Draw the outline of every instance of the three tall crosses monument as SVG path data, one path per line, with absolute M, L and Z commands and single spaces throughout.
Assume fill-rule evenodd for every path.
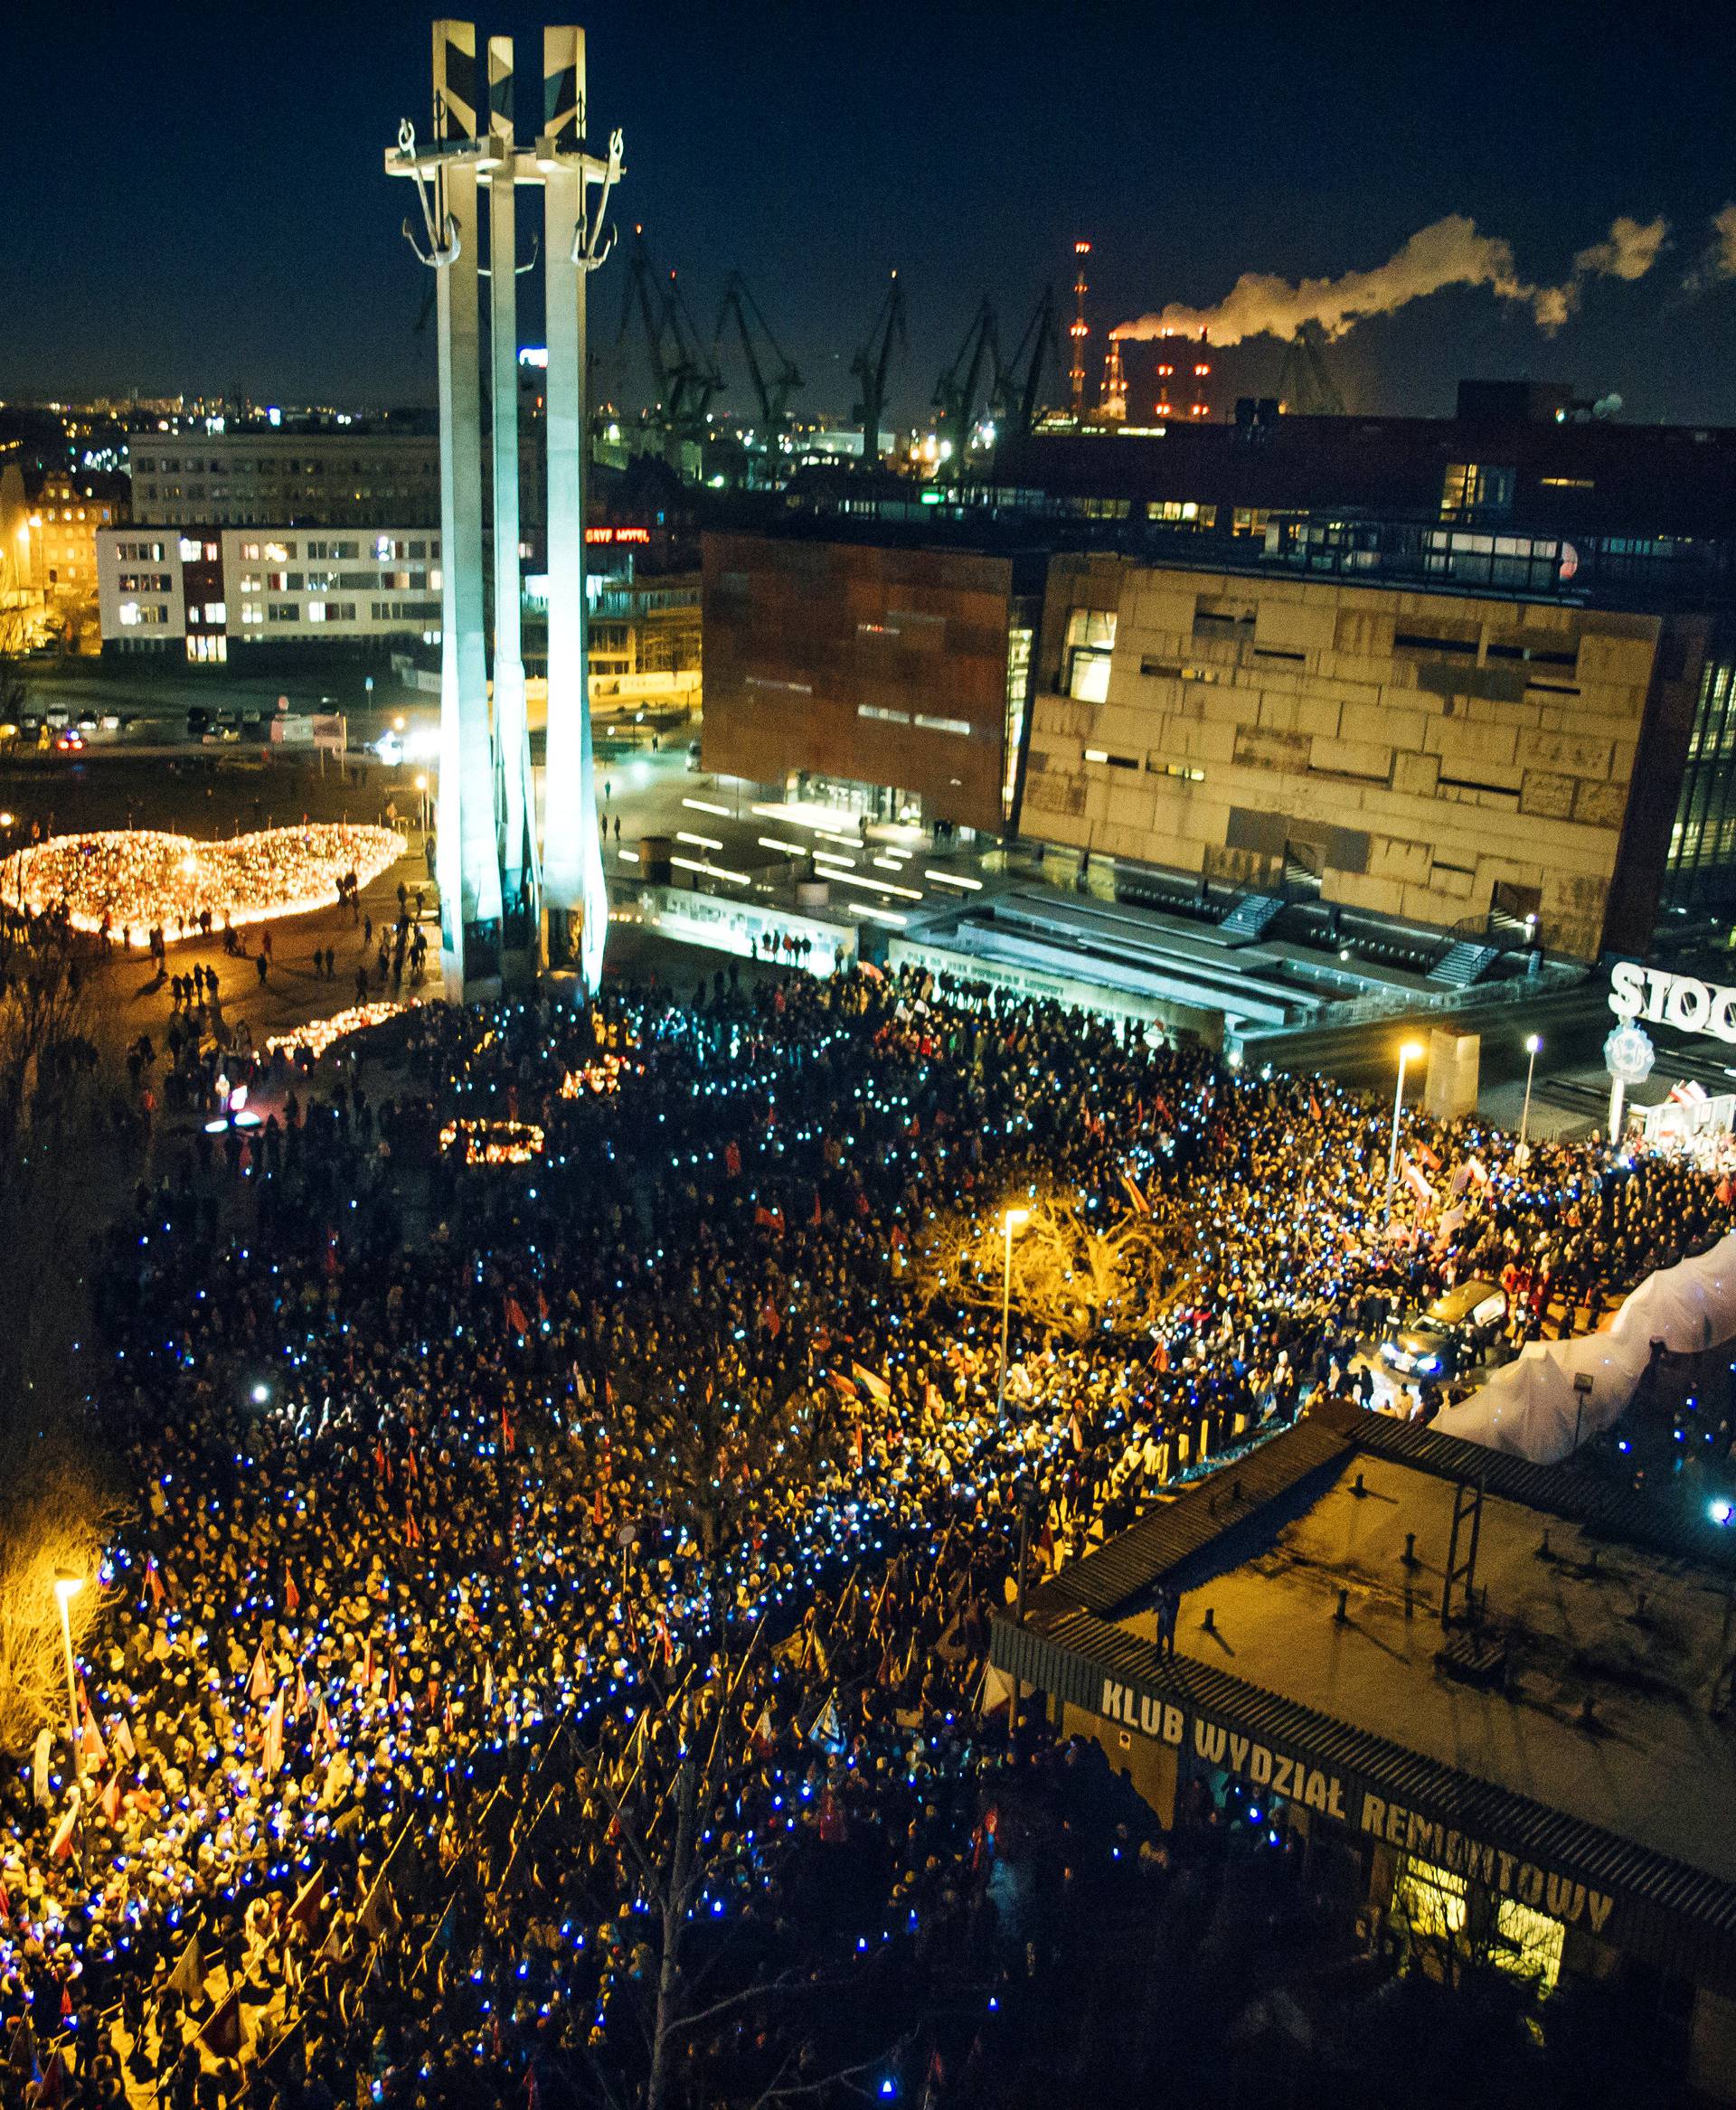
M 604 226 L 611 192 L 621 173 L 621 133 L 599 155 L 588 146 L 584 31 L 572 25 L 543 30 L 542 129 L 528 146 L 515 140 L 513 40 L 491 36 L 480 71 L 475 24 L 442 19 L 433 24 L 433 125 L 425 143 L 405 119 L 384 170 L 416 184 L 426 247 L 404 226 L 420 259 L 436 271 L 442 528 L 442 668 L 436 870 L 440 897 L 442 977 L 448 1000 L 478 1003 L 531 984 L 542 972 L 577 996 L 595 992 L 600 975 L 609 912 L 593 778 L 585 584 L 587 281 L 614 245 Z M 539 837 L 522 657 L 517 342 L 517 197 L 520 188 L 540 189 L 546 320 L 548 695 L 543 809 Z M 484 457 L 492 481 L 492 711 L 485 620 Z M 487 277 L 488 445 L 482 428 L 482 278 Z M 488 262 L 480 254 L 486 196 Z

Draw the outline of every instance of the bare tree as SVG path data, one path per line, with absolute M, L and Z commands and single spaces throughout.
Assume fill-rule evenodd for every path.
M 71 1601 L 75 1644 L 97 1612 L 96 1568 L 113 1510 L 104 1460 L 89 1430 L 73 1371 L 83 1317 L 82 1264 L 104 1167 L 104 1141 L 99 1124 L 103 1075 L 70 937 L 0 910 L 0 1267 L 6 1321 L 0 1328 L 0 1748 L 13 1750 L 64 1711 L 62 1647 L 53 1583 L 57 1571 L 77 1575 L 87 1586 Z
M 698 1903 L 709 1888 L 722 1881 L 726 1811 L 741 1803 L 763 1759 L 755 1741 L 757 1698 L 750 1696 L 750 1650 L 739 1663 L 691 1671 L 661 1712 L 662 1742 L 649 1713 L 618 1759 L 588 1761 L 580 1772 L 618 1838 L 659 1932 L 656 1969 L 643 1995 L 646 2057 L 642 2082 L 627 2097 L 643 2110 L 664 2110 L 677 2090 L 676 2070 L 684 2046 L 698 2032 L 744 2009 L 782 2008 L 765 2083 L 754 2099 L 759 2105 L 813 2096 L 887 2063 L 889 2048 L 876 2047 L 872 2057 L 843 2065 L 818 2060 L 810 2009 L 820 1981 L 810 1967 L 771 1977 L 754 1975 L 725 1991 L 729 1941 L 713 1941 L 697 1964 L 691 1956 Z M 599 2076 L 610 2100 L 622 2101 L 618 2080 Z
M 117 1519 L 117 1506 L 93 1454 L 75 1438 L 45 1435 L 33 1442 L 16 1430 L 0 1443 L 0 1749 L 16 1755 L 46 1726 L 58 1727 L 69 1719 L 61 1615 L 54 1587 L 58 1576 L 76 1577 L 84 1586 L 69 1599 L 68 1613 L 74 1653 L 81 1653 L 100 1614 L 102 1597 L 97 1579 L 105 1539 Z
M 1164 1243 L 1150 1216 L 1131 1210 L 1117 1214 L 1090 1207 L 1075 1196 L 1047 1187 L 1015 1202 L 1029 1213 L 1011 1247 L 1011 1301 L 1027 1323 L 1080 1340 L 1108 1326 L 1128 1332 L 1149 1321 L 1159 1309 Z M 926 1227 L 916 1249 L 913 1277 L 920 1295 L 971 1306 L 999 1308 L 1008 1258 L 1001 1211 L 985 1218 L 948 1211 Z

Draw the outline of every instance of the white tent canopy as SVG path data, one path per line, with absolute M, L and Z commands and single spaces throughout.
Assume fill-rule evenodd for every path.
M 1581 1438 L 1610 1427 L 1624 1411 L 1650 1359 L 1651 1343 L 1660 1339 L 1672 1352 L 1693 1353 L 1736 1339 L 1736 1233 L 1703 1254 L 1650 1276 L 1628 1296 L 1608 1330 L 1563 1342 L 1530 1343 L 1467 1401 L 1442 1411 L 1433 1425 L 1438 1430 L 1543 1464 L 1559 1463 L 1573 1452 L 1576 1427 Z M 1574 1379 L 1583 1373 L 1592 1380 L 1589 1395 L 1576 1389 Z

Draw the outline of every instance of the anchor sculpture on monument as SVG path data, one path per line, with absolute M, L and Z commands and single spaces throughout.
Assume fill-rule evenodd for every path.
M 442 981 L 452 1001 L 484 1001 L 542 978 L 577 999 L 596 991 L 600 976 L 609 912 L 595 796 L 585 596 L 586 287 L 615 246 L 608 206 L 622 172 L 623 135 L 613 131 L 603 156 L 585 146 L 585 35 L 573 25 L 543 30 L 543 127 L 531 146 L 519 146 L 514 130 L 513 40 L 489 37 L 481 79 L 475 24 L 443 18 L 433 24 L 433 129 L 425 146 L 407 118 L 385 157 L 386 174 L 415 184 L 422 235 L 407 217 L 402 231 L 419 261 L 436 270 L 441 449 L 441 711 L 435 871 L 440 894 Z M 541 250 L 545 280 L 548 626 L 547 739 L 540 831 L 522 656 L 516 286 Z M 544 222 L 530 266 L 516 263 L 516 192 L 541 188 Z M 482 278 L 488 279 L 486 362 L 491 417 L 484 447 Z M 484 537 L 484 457 L 491 478 L 492 537 Z M 487 193 L 488 262 L 481 262 L 481 194 Z M 485 631 L 486 579 L 493 581 L 493 635 Z

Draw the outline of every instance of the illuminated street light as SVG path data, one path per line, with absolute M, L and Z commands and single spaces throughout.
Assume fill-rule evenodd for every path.
M 69 1720 L 75 1779 L 80 1778 L 82 1772 L 76 1668 L 71 1639 L 70 1619 L 70 1601 L 83 1587 L 82 1578 L 61 1570 L 57 1576 L 53 1587 L 61 1617 L 69 1703 Z
M 1030 1220 L 1029 1209 L 1015 1207 L 1007 1209 L 1004 1219 L 1005 1249 L 1003 1306 L 1001 1319 L 999 1369 L 997 1383 L 996 1409 L 997 1422 L 1003 1414 L 1008 1354 L 1011 1258 L 1014 1237 Z
M 1527 1036 L 1524 1044 L 1528 1058 L 1528 1067 L 1519 1135 L 1519 1152 L 1524 1154 L 1528 1151 L 1527 1137 L 1529 1111 L 1531 1103 L 1536 1058 L 1543 1046 L 1542 1037 L 1534 1033 Z
M 1392 1191 L 1396 1181 L 1400 1128 L 1403 1102 L 1404 1082 L 1407 1065 L 1413 1060 L 1420 1060 L 1425 1051 L 1420 1042 L 1407 1041 L 1400 1048 L 1398 1070 L 1385 1194 L 1386 1210 L 1390 1216 Z

